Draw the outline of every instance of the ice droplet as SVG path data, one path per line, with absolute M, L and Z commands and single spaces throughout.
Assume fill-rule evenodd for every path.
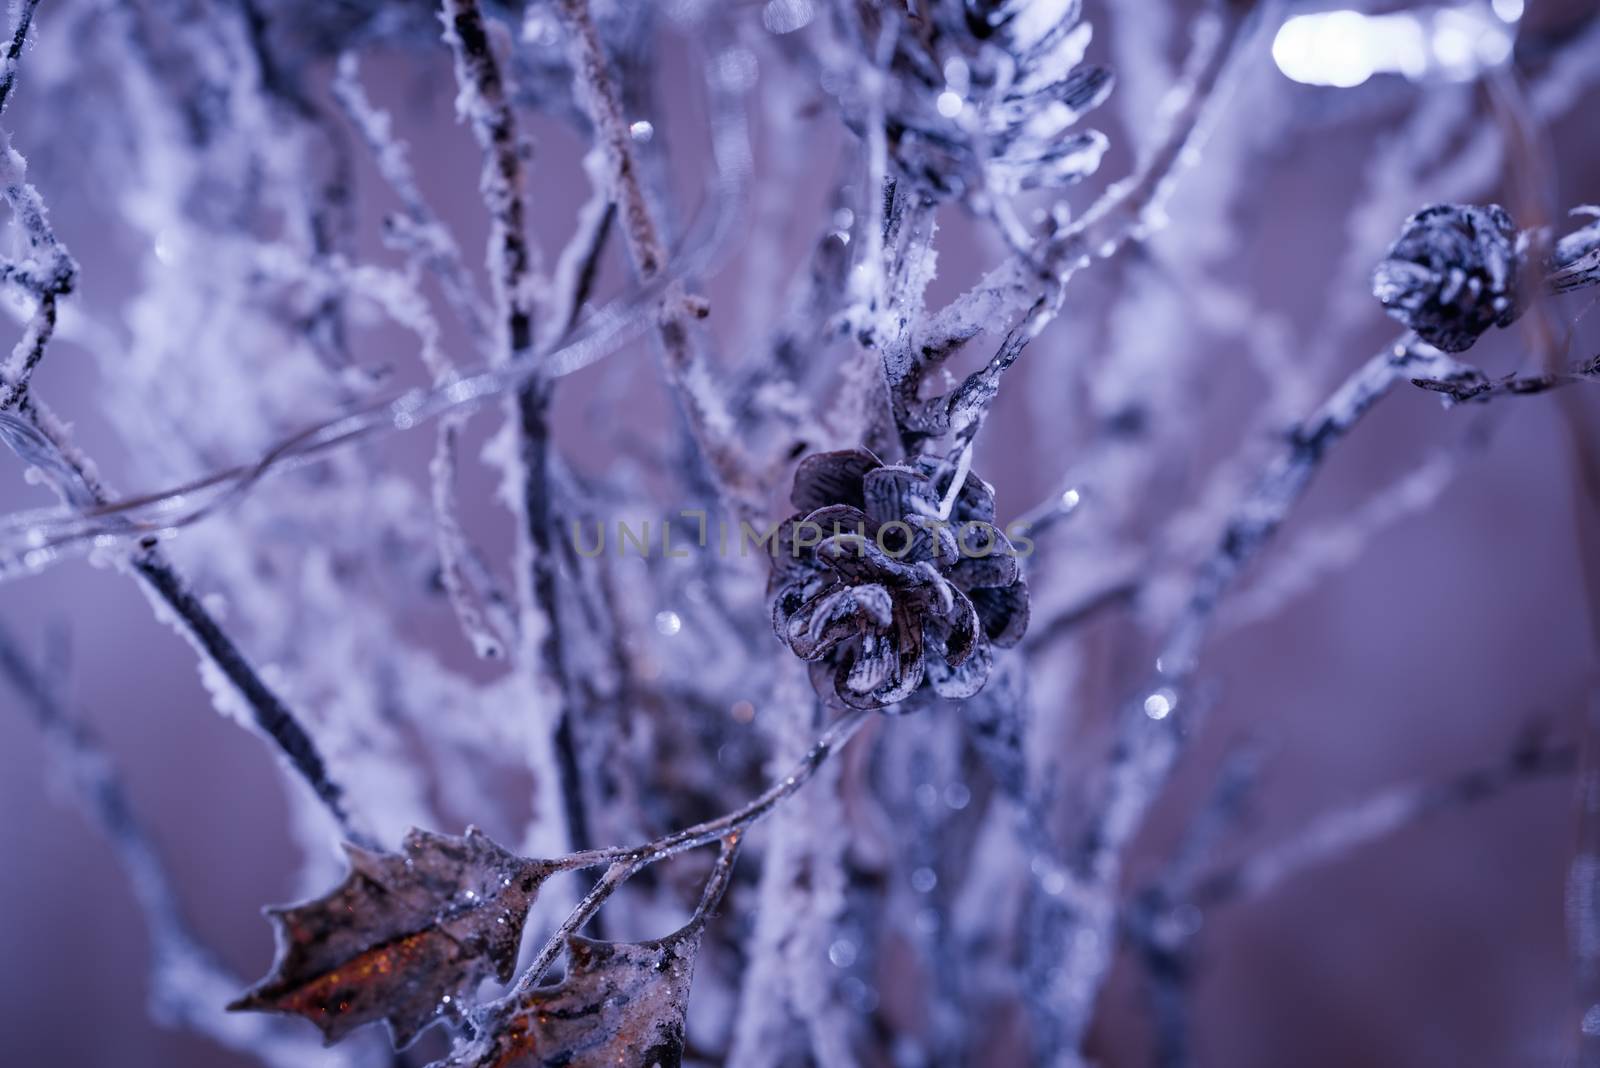
M 1162 689 L 1152 693 L 1146 697 L 1143 706 L 1146 715 L 1155 720 L 1161 720 L 1167 717 L 1174 709 L 1176 702 L 1176 696 L 1171 690 Z

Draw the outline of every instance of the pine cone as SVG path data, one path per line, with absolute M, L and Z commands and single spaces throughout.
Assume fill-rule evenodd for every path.
M 811 455 L 798 468 L 790 501 L 800 512 L 779 526 L 770 588 L 776 634 L 794 653 L 810 663 L 813 685 L 824 698 L 857 708 L 880 708 L 906 700 L 926 684 L 940 697 L 968 698 L 983 688 L 991 666 L 991 646 L 1010 647 L 1020 641 L 1028 621 L 1028 598 L 1015 546 L 994 524 L 994 490 L 969 473 L 947 521 L 933 519 L 941 494 L 940 467 L 931 460 L 889 467 L 863 449 Z
M 1373 275 L 1373 292 L 1390 314 L 1437 348 L 1452 353 L 1465 351 L 1491 326 L 1507 327 L 1519 316 L 1516 287 L 1525 252 L 1512 219 L 1500 206 L 1432 205 L 1411 216 Z

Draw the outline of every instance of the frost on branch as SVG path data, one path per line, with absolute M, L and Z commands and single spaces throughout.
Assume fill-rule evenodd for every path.
M 1111 90 L 1112 76 L 1104 68 L 1079 66 L 1091 37 L 1090 25 L 1079 22 L 1080 0 L 936 0 L 931 4 L 908 5 L 908 27 L 896 35 L 894 102 L 890 107 L 889 130 L 898 159 L 908 173 L 934 191 L 959 194 L 985 189 L 1004 195 L 1031 188 L 1063 186 L 1078 181 L 1095 172 L 1108 145 L 1105 136 L 1096 130 L 1069 132 L 1082 116 L 1105 100 Z M 864 28 L 869 53 L 881 28 L 868 19 Z
M 406 1046 L 425 1028 L 456 1012 L 460 999 L 486 977 L 510 980 L 528 910 L 555 865 L 517 858 L 471 828 L 462 838 L 415 830 L 407 836 L 400 854 L 378 853 L 347 845 L 350 870 L 344 882 L 327 896 L 305 903 L 266 911 L 277 932 L 278 952 L 272 973 L 229 1008 L 290 1013 L 307 1017 L 333 1042 L 364 1024 L 386 1019 L 397 1046 Z
M 885 465 L 865 449 L 810 455 L 798 468 L 790 501 L 801 512 L 785 521 L 778 535 L 771 584 L 774 629 L 790 650 L 810 664 L 813 684 L 821 696 L 858 708 L 879 708 L 909 699 L 927 682 L 938 696 L 957 699 L 973 696 L 985 685 L 992 661 L 991 646 L 1010 647 L 1020 641 L 1027 625 L 1028 601 L 1015 546 L 995 525 L 994 490 L 976 476 L 923 457 L 910 465 Z
M 0 580 L 89 553 L 138 577 L 192 641 L 224 708 L 261 730 L 313 789 L 289 791 L 303 852 L 297 884 L 330 894 L 277 912 L 273 973 L 239 1003 L 221 1008 L 244 987 L 172 920 L 178 883 L 121 823 L 126 806 L 98 775 L 79 776 L 152 919 L 153 988 L 166 1017 L 275 1068 L 398 1068 L 424 1059 L 383 1049 L 383 1020 L 402 1045 L 437 1021 L 441 1067 L 726 1064 L 734 1068 L 1133 1064 L 1115 978 L 1130 950 L 1178 1012 L 1203 962 L 1191 959 L 1188 911 L 1216 903 L 1191 878 L 1154 904 L 1130 900 L 1210 717 L 1241 716 L 1257 679 L 1213 666 L 1213 646 L 1244 619 L 1276 624 L 1282 604 L 1326 575 L 1366 560 L 1377 527 L 1424 513 L 1454 472 L 1471 469 L 1468 450 L 1375 498 L 1349 465 L 1324 497 L 1324 464 L 1407 382 L 1474 407 L 1600 378 L 1600 361 L 1576 328 L 1565 347 L 1554 298 L 1600 279 L 1600 223 L 1549 235 L 1529 196 L 1534 161 L 1498 127 L 1484 98 L 1526 80 L 1528 119 L 1548 122 L 1572 108 L 1599 68 L 1600 29 L 1518 38 L 1495 82 L 1338 90 L 1283 85 L 1268 44 L 1283 12 L 1247 0 L 1170 11 L 1133 4 L 1111 22 L 1118 79 L 1134 88 L 1106 138 L 1084 125 L 1103 116 L 1110 80 L 1078 0 L 25 1 L 1 73 L 0 190 L 12 211 L 0 279 L 16 325 L 0 362 L 0 434 L 32 479 L 60 491 L 61 503 L 0 518 Z M 1323 144 L 1349 145 L 1338 100 L 1372 123 L 1417 102 L 1390 144 L 1374 145 L 1353 217 L 1314 219 L 1328 234 L 1285 248 L 1271 234 L 1300 204 L 1273 204 L 1286 159 Z M 685 869 L 659 862 L 728 839 L 776 813 L 768 831 L 750 838 L 761 880 L 724 925 L 707 925 L 731 869 L 730 854 L 687 927 Z M 1447 355 L 1523 312 L 1556 327 L 1519 373 L 1493 376 Z M 1377 272 L 1388 309 L 1408 326 L 1355 370 L 1355 335 L 1382 323 L 1368 271 L 1395 235 L 1393 223 L 1424 204 Z M 113 435 L 107 465 L 136 495 L 109 488 L 39 394 Z M 790 511 L 770 499 L 796 465 L 792 516 L 772 562 L 727 543 L 745 519 L 760 532 Z M 476 467 L 473 419 L 509 400 L 511 418 L 484 453 L 500 470 L 501 504 Z M 428 121 L 455 99 L 482 156 L 466 164 Z M 109 236 L 78 286 L 78 270 L 51 228 Z M 1313 712 L 1322 680 L 1300 676 L 1274 727 Z M 477 1004 L 486 980 L 512 978 L 524 926 L 541 936 L 511 989 Z M 1043 499 L 999 514 L 982 472 Z M 1315 823 L 1267 854 L 1280 872 L 1320 839 Z M 404 829 L 476 822 L 529 860 L 472 833 L 461 839 Z M 348 850 L 348 872 L 318 802 L 363 848 Z M 601 530 L 599 551 L 567 538 L 568 521 Z M 64 172 L 46 132 L 82 152 Z M 83 352 L 97 375 L 80 384 L 71 358 Z
M 1557 293 L 1570 292 L 1600 282 L 1600 207 L 1588 205 L 1573 210 L 1572 214 L 1592 216 L 1590 223 L 1556 240 L 1551 259 L 1551 284 Z

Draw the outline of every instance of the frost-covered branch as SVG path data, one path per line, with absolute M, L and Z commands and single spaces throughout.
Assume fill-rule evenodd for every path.
M 618 212 L 621 231 L 638 277 L 645 283 L 659 277 L 669 260 L 657 215 L 645 192 L 636 147 L 607 53 L 586 0 L 560 0 L 559 8 L 571 38 L 573 63 L 581 91 L 580 100 L 606 153 L 607 183 Z M 694 322 L 710 313 L 705 298 L 670 289 L 662 303 L 657 324 L 667 379 L 674 391 L 691 432 L 727 503 L 740 518 L 754 518 L 761 510 L 760 494 L 750 482 L 749 463 L 733 434 L 733 425 L 722 395 L 696 339 Z
M 683 852 L 720 839 L 738 839 L 748 828 L 765 819 L 812 778 L 818 768 L 848 742 L 870 719 L 869 712 L 855 709 L 841 716 L 821 732 L 796 767 L 749 803 L 724 815 L 637 846 L 581 851 L 563 859 L 562 864 L 571 867 L 608 865 L 605 874 L 521 974 L 512 993 L 524 992 L 535 986 L 559 954 L 566 936 L 579 930 L 620 885 L 642 869 Z
M 64 679 L 52 678 L 24 652 L 16 635 L 0 629 L 0 674 L 20 699 L 19 706 L 30 713 L 50 747 L 57 769 L 64 774 L 84 811 L 112 846 L 142 913 L 151 943 L 152 1010 L 161 1020 L 190 1029 L 272 1068 L 335 1068 L 357 1062 L 350 1054 L 326 1049 L 270 1020 L 225 1015 L 220 1009 L 241 984 L 199 940 L 185 918 L 178 889 L 155 844 L 136 813 L 110 756 L 88 727 L 67 709 Z
M 1202 909 L 1261 897 L 1305 871 L 1340 860 L 1362 846 L 1425 819 L 1494 799 L 1521 785 L 1572 776 L 1577 767 L 1577 749 L 1572 745 L 1531 734 L 1520 739 L 1501 760 L 1466 770 L 1440 781 L 1409 784 L 1386 790 L 1358 802 L 1310 819 L 1292 836 L 1247 855 L 1243 860 L 1192 876 L 1183 897 Z
M 1440 394 L 1451 403 L 1485 402 L 1502 396 L 1539 394 L 1567 385 L 1593 382 L 1600 378 L 1600 355 L 1571 365 L 1564 370 L 1538 373 L 1512 373 L 1493 379 L 1476 367 L 1454 360 L 1441 361 L 1440 369 L 1428 377 L 1412 378 L 1412 384 L 1426 390 Z

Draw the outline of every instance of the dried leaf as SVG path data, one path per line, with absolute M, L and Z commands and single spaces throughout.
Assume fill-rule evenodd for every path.
M 331 1044 L 363 1024 L 386 1019 L 397 1047 L 407 1046 L 420 1031 L 455 1012 L 462 996 L 491 974 L 503 982 L 511 978 L 527 913 L 543 881 L 557 868 L 549 862 L 525 860 L 506 851 L 474 828 L 461 838 L 414 830 L 406 837 L 400 854 L 377 853 L 346 845 L 351 868 L 344 882 L 329 895 L 302 904 L 265 910 L 277 931 L 277 956 L 271 973 L 229 1008 L 298 1014 L 316 1023 Z
M 480 1037 L 437 1068 L 678 1068 L 684 1050 L 684 1016 L 703 924 L 694 921 L 667 938 L 642 943 L 611 943 L 574 936 L 568 939 L 569 973 L 561 983 L 492 1005 L 481 1021 Z

